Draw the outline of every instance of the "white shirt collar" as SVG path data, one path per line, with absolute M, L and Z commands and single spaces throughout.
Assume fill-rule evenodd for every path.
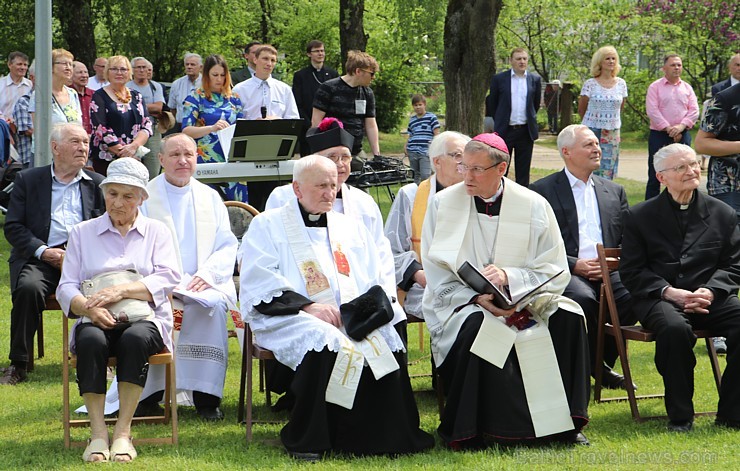
M 521 77 L 518 75 L 516 73 L 513 69 L 510 69 L 511 75 L 512 78 L 526 78 L 528 73 L 525 69 L 524 73 L 525 74 Z
M 575 177 L 565 166 L 564 171 L 569 181 L 571 188 L 575 187 L 579 182 L 585 185 L 586 183 L 590 186 L 592 187 L 594 186 L 593 177 L 591 174 L 585 184 L 583 181 L 576 177 Z

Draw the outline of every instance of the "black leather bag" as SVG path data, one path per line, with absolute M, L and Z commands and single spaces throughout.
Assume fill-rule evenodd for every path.
M 353 300 L 340 306 L 340 312 L 343 323 L 348 336 L 355 340 L 359 341 L 365 338 L 372 331 L 391 321 L 394 316 L 393 309 L 386 293 L 379 285 L 375 285 L 366 292 Z

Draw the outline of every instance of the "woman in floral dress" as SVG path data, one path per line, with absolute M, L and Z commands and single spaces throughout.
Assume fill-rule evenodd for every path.
M 620 115 L 624 105 L 624 100 L 628 95 L 626 82 L 617 76 L 621 68 L 618 54 L 615 48 L 611 46 L 604 46 L 596 51 L 592 58 L 591 65 L 591 73 L 593 77 L 587 80 L 582 87 L 578 107 L 578 112 L 582 119 L 582 124 L 588 126 L 594 133 L 599 140 L 602 151 L 602 156 L 600 168 L 596 174 L 611 180 L 617 176 L 619 154 L 621 119 Z
M 144 146 L 152 133 L 152 123 L 139 92 L 127 88 L 126 84 L 132 77 L 132 69 L 129 60 L 124 56 L 113 56 L 108 59 L 104 75 L 110 84 L 94 92 L 90 106 L 91 122 L 93 130 L 91 152 L 91 157 L 95 171 L 106 176 L 108 166 L 112 160 L 122 157 L 133 157 L 140 161 L 143 155 L 140 147 Z
M 218 138 L 217 132 L 235 123 L 238 118 L 243 118 L 243 108 L 242 103 L 238 95 L 232 93 L 231 80 L 227 63 L 220 55 L 211 55 L 205 59 L 202 80 L 202 86 L 189 95 L 184 102 L 184 114 L 182 124 L 182 132 L 196 140 L 198 147 L 198 163 L 215 163 L 226 162 L 226 158 Z M 221 186 L 216 189 L 228 200 L 247 201 L 247 188 L 245 183 L 230 182 L 226 187 Z

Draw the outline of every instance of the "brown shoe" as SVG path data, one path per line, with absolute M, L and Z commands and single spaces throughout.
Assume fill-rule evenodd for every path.
M 27 381 L 27 374 L 26 369 L 19 368 L 11 364 L 5 371 L 0 379 L 0 385 L 15 385 L 19 383 Z

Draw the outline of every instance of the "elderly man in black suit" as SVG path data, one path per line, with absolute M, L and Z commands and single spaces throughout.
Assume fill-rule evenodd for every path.
M 728 60 L 728 68 L 730 72 L 730 77 L 713 85 L 711 88 L 712 95 L 713 97 L 722 91 L 740 82 L 740 53 L 736 53 Z
M 624 377 L 611 369 L 617 358 L 616 344 L 610 336 L 606 340 L 603 365 L 595 365 L 599 300 L 601 276 L 595 245 L 600 242 L 606 247 L 620 247 L 622 235 L 622 214 L 628 207 L 625 189 L 620 185 L 591 173 L 600 166 L 601 152 L 598 139 L 588 127 L 583 125 L 569 125 L 561 131 L 557 140 L 558 148 L 565 164 L 563 170 L 533 183 L 530 188 L 545 197 L 553 208 L 565 244 L 571 275 L 571 279 L 563 294 L 577 302 L 584 311 L 587 322 L 592 374 L 595 378 L 596 368 L 603 368 L 604 387 L 614 388 L 624 388 Z M 636 321 L 631 308 L 631 297 L 622 284 L 619 273 L 615 271 L 610 276 L 623 325 L 633 325 Z
M 514 48 L 510 56 L 511 68 L 493 76 L 491 83 L 487 109 L 494 122 L 494 131 L 503 138 L 511 155 L 515 160 L 514 165 L 516 176 L 516 182 L 524 186 L 529 186 L 530 166 L 532 157 L 534 141 L 538 138 L 538 130 L 536 116 L 541 100 L 541 79 L 538 75 L 527 73 L 529 55 L 524 48 Z
M 692 350 L 697 340 L 691 328 L 710 330 L 713 334 L 728 337 L 727 365 L 722 378 L 716 423 L 738 429 L 740 424 L 740 303 L 737 292 L 740 281 L 740 232 L 735 211 L 728 205 L 697 190 L 700 182 L 700 167 L 694 150 L 685 145 L 676 143 L 663 148 L 655 154 L 654 163 L 658 180 L 668 188 L 657 197 L 635 206 L 625 216 L 620 270 L 624 284 L 633 295 L 633 307 L 643 326 L 655 332 L 656 338 L 655 364 L 663 378 L 665 389 L 665 404 L 669 420 L 669 430 L 686 433 L 692 429 L 694 412 L 693 404 L 695 355 Z
M 11 325 L 10 367 L 4 370 L 0 384 L 13 385 L 27 380 L 27 363 L 29 359 L 29 352 L 38 324 L 39 315 L 45 307 L 45 297 L 55 291 L 60 277 L 60 270 L 69 231 L 76 223 L 101 215 L 105 211 L 103 198 L 98 186 L 103 178 L 100 174 L 82 169 L 87 163 L 89 151 L 89 138 L 84 128 L 76 124 L 64 124 L 53 128 L 51 135 L 52 165 L 29 169 L 17 174 L 4 227 L 5 238 L 13 246 L 9 260 L 12 302 Z

